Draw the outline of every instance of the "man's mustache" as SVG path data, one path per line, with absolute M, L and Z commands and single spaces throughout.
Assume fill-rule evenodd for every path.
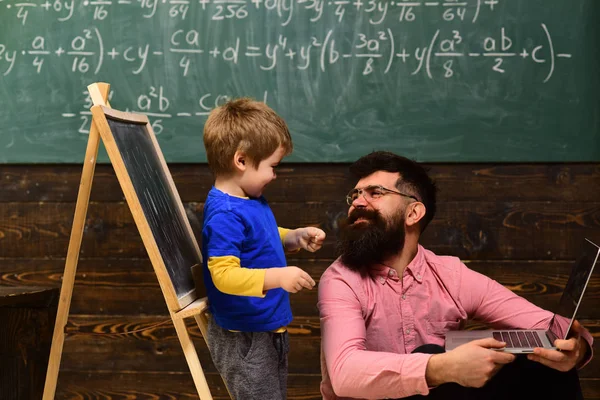
M 376 210 L 371 210 L 359 208 L 352 211 L 349 215 L 347 219 L 348 224 L 351 225 L 359 219 L 364 219 L 376 221 L 380 218 L 380 213 Z

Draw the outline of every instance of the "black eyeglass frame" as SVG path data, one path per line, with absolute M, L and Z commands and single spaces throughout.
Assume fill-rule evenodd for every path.
M 385 193 L 391 193 L 400 195 L 404 197 L 410 198 L 418 202 L 420 201 L 414 196 L 406 194 L 395 190 L 389 189 L 380 185 L 370 185 L 363 188 L 356 188 L 351 190 L 346 196 L 346 200 L 347 204 L 351 206 L 354 201 L 362 194 L 364 198 L 364 191 L 369 189 L 370 190 L 378 189 Z M 356 192 L 358 196 L 352 198 Z M 365 197 L 368 202 L 370 200 Z

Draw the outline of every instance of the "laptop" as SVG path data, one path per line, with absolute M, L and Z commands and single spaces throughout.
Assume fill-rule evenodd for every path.
M 446 333 L 446 350 L 448 351 L 468 342 L 474 340 L 491 337 L 506 343 L 506 347 L 499 350 L 516 354 L 533 353 L 534 347 L 541 347 L 551 349 L 556 349 L 553 344 L 557 337 L 549 330 L 521 330 L 503 329 L 499 330 L 461 331 L 450 331 Z M 558 306 L 557 314 L 566 317 L 571 316 L 570 323 L 565 335 L 565 339 L 574 321 L 585 291 L 600 254 L 600 247 L 589 240 L 585 239 L 583 251 L 572 270 Z

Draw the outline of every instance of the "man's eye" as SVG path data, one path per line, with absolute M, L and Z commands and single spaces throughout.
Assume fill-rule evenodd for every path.
M 379 190 L 373 190 L 371 193 L 371 197 L 372 197 L 376 198 L 381 196 L 384 194 Z

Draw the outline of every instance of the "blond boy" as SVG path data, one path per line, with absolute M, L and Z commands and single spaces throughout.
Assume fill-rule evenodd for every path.
M 321 229 L 309 227 L 292 230 L 279 228 L 262 193 L 266 186 L 276 178 L 275 169 L 283 157 L 291 153 L 293 146 L 287 125 L 275 112 L 264 103 L 243 98 L 231 101 L 213 110 L 210 114 L 204 128 L 204 141 L 209 165 L 215 177 L 215 183 L 209 193 L 205 204 L 202 236 L 205 284 L 212 317 L 209 324 L 209 349 L 215 365 L 223 377 L 232 396 L 238 400 L 277 400 L 286 398 L 289 340 L 286 327 L 292 320 L 288 292 L 295 293 L 303 289 L 312 289 L 316 283 L 306 272 L 294 266 L 287 266 L 284 251 L 307 250 L 313 252 L 321 248 L 325 235 Z

